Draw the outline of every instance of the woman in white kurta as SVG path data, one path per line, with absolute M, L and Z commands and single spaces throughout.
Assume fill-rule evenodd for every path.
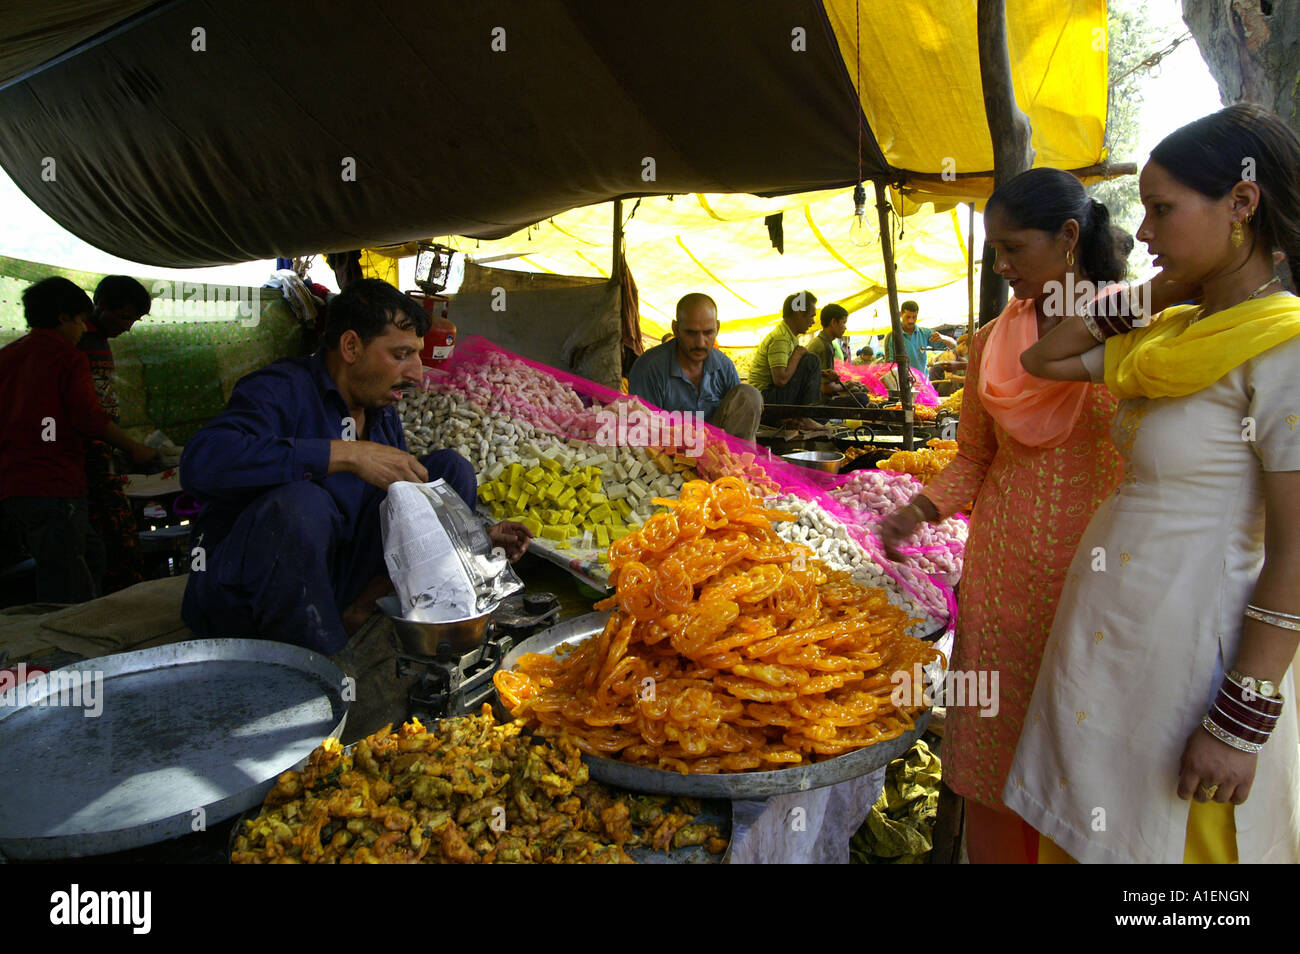
M 1263 471 L 1300 471 L 1300 341 L 1299 336 L 1239 366 L 1218 382 L 1185 398 L 1121 400 L 1111 434 L 1126 463 L 1125 477 L 1114 495 L 1097 510 L 1075 553 L 1004 796 L 1006 804 L 1079 861 L 1182 862 L 1189 804 L 1176 796 L 1180 755 L 1216 695 L 1228 662 L 1236 658 L 1243 612 L 1259 575 L 1264 553 Z M 1286 712 L 1260 758 L 1250 798 L 1235 809 L 1239 860 L 1296 862 L 1299 833 L 1296 719 Z M 1243 440 L 1243 417 L 1256 420 L 1254 440 Z M 1294 701 L 1289 673 L 1280 691 Z
M 1038 376 L 1104 380 L 1121 399 L 1111 433 L 1127 467 L 1119 488 L 1096 512 L 1073 559 L 1003 798 L 1007 805 L 1079 862 L 1177 862 L 1189 860 L 1300 862 L 1300 766 L 1296 717 L 1285 711 L 1257 756 L 1227 745 L 1201 727 L 1228 670 L 1239 668 L 1276 683 L 1288 705 L 1295 705 L 1290 663 L 1297 645 L 1293 631 L 1243 618 L 1249 602 L 1279 613 L 1300 614 L 1300 552 L 1288 542 L 1300 529 L 1290 496 L 1300 489 L 1300 305 L 1271 276 L 1275 246 L 1300 265 L 1300 235 L 1294 234 L 1300 143 L 1277 119 L 1234 106 L 1177 132 L 1156 150 L 1141 179 L 1147 215 L 1137 237 L 1150 245 L 1167 278 L 1200 286 L 1203 304 L 1166 309 L 1151 324 L 1098 346 L 1077 318 L 1024 354 L 1025 368 Z M 1228 178 L 1221 195 L 1185 170 L 1189 139 L 1229 153 L 1225 160 L 1201 155 L 1198 160 L 1241 169 L 1228 144 L 1262 126 L 1265 140 L 1246 143 L 1244 155 L 1264 156 L 1269 168 L 1259 182 Z M 1214 810 L 1226 848 L 1207 855 L 1193 850 L 1194 835 Z M 1255 212 L 1267 213 L 1243 233 Z

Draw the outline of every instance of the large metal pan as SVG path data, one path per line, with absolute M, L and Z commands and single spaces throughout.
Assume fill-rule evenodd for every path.
M 924 732 L 931 714 L 927 711 L 916 720 L 915 727 L 897 738 L 824 761 L 769 771 L 700 775 L 687 775 L 631 764 L 605 757 L 585 756 L 592 777 L 613 786 L 637 792 L 691 796 L 703 798 L 750 799 L 811 790 L 866 775 L 904 755 Z M 608 613 L 592 613 L 571 620 L 537 634 L 516 646 L 503 660 L 502 669 L 514 670 L 525 653 L 553 653 L 559 646 L 574 644 L 601 632 L 608 617 Z
M 122 851 L 183 835 L 221 822 L 262 801 L 278 775 L 301 761 L 326 737 L 340 735 L 346 716 L 343 672 L 326 658 L 297 646 L 266 640 L 214 639 L 184 642 L 90 660 L 36 678 L 0 696 L 0 853 L 15 859 L 66 858 Z M 79 684 L 79 701 L 69 686 Z

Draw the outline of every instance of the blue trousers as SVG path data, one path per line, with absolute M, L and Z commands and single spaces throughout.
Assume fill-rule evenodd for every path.
M 182 619 L 198 637 L 270 638 L 303 646 L 328 656 L 344 648 L 348 640 L 340 616 L 375 576 L 385 571 L 378 509 L 387 495 L 377 488 L 370 488 L 354 522 L 325 488 L 314 482 L 304 481 L 280 486 L 255 498 L 236 520 L 229 533 L 219 543 L 204 550 L 205 569 L 191 572 L 182 602 Z M 476 478 L 471 464 L 452 450 L 439 450 L 420 458 L 431 480 L 444 479 L 473 510 L 476 506 Z

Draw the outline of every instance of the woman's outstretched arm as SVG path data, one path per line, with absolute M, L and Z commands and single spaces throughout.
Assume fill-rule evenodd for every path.
M 1065 319 L 1021 355 L 1022 365 L 1029 374 L 1050 380 L 1090 381 L 1090 375 L 1081 358 L 1083 354 L 1098 346 L 1100 342 L 1089 330 L 1083 318 L 1073 315 Z M 1198 289 L 1193 286 L 1168 281 L 1158 277 L 1134 287 L 1112 286 L 1092 304 L 1094 312 L 1108 314 L 1127 322 L 1148 319 L 1168 307 L 1196 296 Z M 1102 319 L 1099 323 L 1104 329 L 1108 324 Z

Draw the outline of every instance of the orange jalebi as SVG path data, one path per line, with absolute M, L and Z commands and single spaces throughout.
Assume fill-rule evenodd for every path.
M 904 634 L 912 619 L 889 603 L 883 590 L 866 588 L 815 560 L 809 547 L 786 542 L 771 529 L 773 520 L 795 520 L 795 515 L 765 508 L 740 478 L 686 482 L 678 499 L 653 501 L 669 508 L 609 548 L 610 579 L 617 591 L 595 608 L 613 610 L 604 631 L 560 655 L 525 654 L 514 671 L 499 671 L 494 679 L 503 704 L 543 735 L 570 733 L 585 752 L 685 773 L 737 772 L 778 768 L 842 754 L 900 735 L 913 726 L 918 709 L 894 707 L 892 674 L 941 657 L 931 646 Z

